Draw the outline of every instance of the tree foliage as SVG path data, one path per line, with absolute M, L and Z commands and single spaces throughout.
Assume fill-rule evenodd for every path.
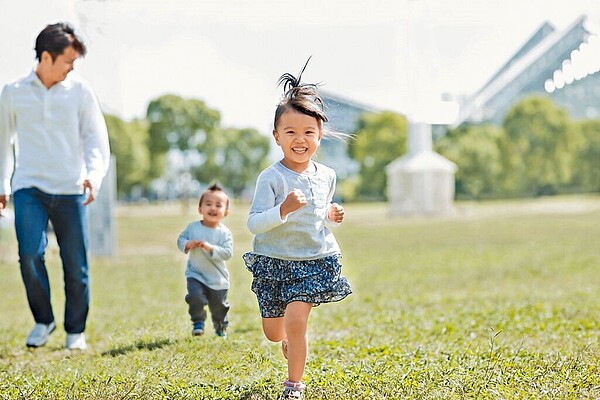
M 385 171 L 385 166 L 398 157 L 405 153 L 407 148 L 407 136 L 408 122 L 405 116 L 389 111 L 378 113 L 370 113 L 362 115 L 357 122 L 357 129 L 353 134 L 355 139 L 350 142 L 348 149 L 349 155 L 360 163 L 360 180 L 357 190 L 360 197 L 364 198 L 382 200 L 384 196 L 387 181 Z
M 533 96 L 516 103 L 508 112 L 501 127 L 486 125 L 471 125 L 449 130 L 447 135 L 437 140 L 435 144 L 436 150 L 457 164 L 456 194 L 478 198 L 490 196 L 499 197 L 527 196 L 579 191 L 600 192 L 600 120 L 572 121 L 565 110 L 555 105 L 549 98 Z
M 248 128 L 243 129 L 225 128 L 214 131 L 215 139 L 210 142 L 214 144 L 214 148 L 204 150 L 205 154 L 204 163 L 194 168 L 194 177 L 203 182 L 218 180 L 232 191 L 234 196 L 240 196 L 246 187 L 252 185 L 260 171 L 266 167 L 267 159 L 271 142 L 270 138 L 260 134 L 257 130 Z
M 155 178 L 164 176 L 166 156 L 169 151 L 177 153 L 183 160 L 180 170 L 171 172 L 177 175 L 190 172 L 195 180 L 207 184 L 214 181 L 218 181 L 233 192 L 234 197 L 240 195 L 246 187 L 250 185 L 265 165 L 270 146 L 270 140 L 254 129 L 220 128 L 220 113 L 206 105 L 203 101 L 196 99 L 185 99 L 175 95 L 164 95 L 150 102 L 147 112 L 147 118 L 149 122 L 149 147 L 152 163 L 151 177 Z
M 117 192 L 120 196 L 129 194 L 132 188 L 136 186 L 143 187 L 147 186 L 149 182 L 150 157 L 147 145 L 148 139 L 148 127 L 145 120 L 135 120 L 128 122 L 124 121 L 117 116 L 106 114 L 105 118 L 108 130 L 111 149 L 111 153 L 116 157 L 116 164 Z
M 573 174 L 571 161 L 572 151 L 576 148 L 576 144 L 569 140 L 570 122 L 568 114 L 566 110 L 557 106 L 547 97 L 534 96 L 525 99 L 513 106 L 508 112 L 503 122 L 503 126 L 508 140 L 505 144 L 506 154 L 510 154 L 512 158 L 504 160 L 506 171 L 514 176 L 520 177 L 519 190 L 536 195 L 555 193 L 560 185 L 567 184 Z
M 502 158 L 500 153 L 499 142 L 503 139 L 504 133 L 501 128 L 491 125 L 471 125 L 451 130 L 443 137 L 436 141 L 435 146 L 436 151 L 460 166 L 456 174 L 456 192 L 478 199 L 487 196 L 491 196 L 498 191 L 502 172 Z
M 578 147 L 578 150 L 574 158 L 574 183 L 581 187 L 582 190 L 588 192 L 600 192 L 600 120 L 590 120 L 577 123 L 575 129 L 579 134 L 581 138 L 581 143 Z
M 165 154 L 172 149 L 178 149 L 182 151 L 191 150 L 197 150 L 206 154 L 216 147 L 214 131 L 218 128 L 220 121 L 220 113 L 206 105 L 201 99 L 185 99 L 176 95 L 168 94 L 160 97 L 150 102 L 147 111 L 147 119 L 149 123 L 149 140 L 148 144 L 151 160 L 151 168 L 150 175 L 154 178 L 160 177 L 164 171 L 165 165 Z

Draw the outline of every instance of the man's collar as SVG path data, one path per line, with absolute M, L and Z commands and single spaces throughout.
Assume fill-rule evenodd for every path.
M 32 70 L 29 75 L 25 77 L 24 81 L 29 83 L 29 82 L 33 83 L 36 82 L 41 86 L 45 88 L 45 86 L 37 74 L 35 69 L 32 69 Z M 72 76 L 71 78 L 72 73 L 69 73 L 66 78 L 66 79 L 57 83 L 58 84 L 65 88 L 72 86 Z
M 32 69 L 30 73 L 24 78 L 24 82 L 33 82 L 37 80 L 38 81 L 41 83 L 41 82 L 35 71 L 35 69 Z

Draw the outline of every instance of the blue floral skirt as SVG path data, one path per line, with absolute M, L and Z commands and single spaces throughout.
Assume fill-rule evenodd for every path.
M 248 252 L 242 256 L 247 268 L 253 275 L 252 290 L 257 296 L 260 311 L 263 318 L 283 317 L 287 304 L 294 301 L 300 301 L 313 304 L 315 306 L 324 303 L 340 301 L 353 292 L 347 279 L 341 275 L 341 264 L 339 260 L 342 255 L 335 255 L 313 260 L 285 260 L 273 258 Z

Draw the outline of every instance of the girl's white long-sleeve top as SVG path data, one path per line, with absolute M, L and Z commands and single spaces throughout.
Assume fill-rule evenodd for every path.
M 322 164 L 314 162 L 316 169 L 315 173 L 299 174 L 285 167 L 280 161 L 261 172 L 258 178 L 247 224 L 248 228 L 255 236 L 253 240 L 253 252 L 274 258 L 292 260 L 307 260 L 316 259 L 340 253 L 340 249 L 334 235 L 328 228 L 326 222 L 331 225 L 336 225 L 327 218 L 336 186 L 336 175 L 334 170 Z M 280 206 L 290 191 L 300 188 L 306 197 L 308 204 L 290 214 L 283 220 L 280 216 Z

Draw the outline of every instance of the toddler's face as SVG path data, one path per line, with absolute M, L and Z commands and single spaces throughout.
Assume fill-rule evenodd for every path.
M 281 115 L 276 128 L 273 133 L 276 142 L 282 149 L 284 156 L 283 162 L 285 166 L 297 172 L 301 172 L 305 171 L 309 164 L 312 157 L 316 152 L 320 144 L 322 136 L 321 124 L 316 118 L 290 109 Z
M 209 191 L 204 193 L 202 201 L 198 209 L 199 213 L 203 216 L 203 224 L 210 227 L 216 227 L 224 217 L 228 215 L 229 211 L 227 207 L 228 201 L 227 195 L 221 191 Z

